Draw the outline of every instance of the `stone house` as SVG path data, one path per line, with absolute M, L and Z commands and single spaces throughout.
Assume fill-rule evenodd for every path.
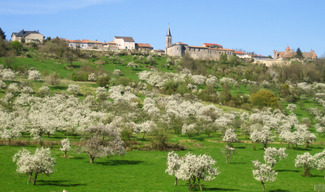
M 38 31 L 29 31 L 21 30 L 20 32 L 16 33 L 12 33 L 11 40 L 12 41 L 18 41 L 24 43 L 43 43 L 44 39 L 44 36 Z
M 218 60 L 223 53 L 229 57 L 233 55 L 234 54 L 234 50 L 230 49 L 224 49 L 221 45 L 212 43 L 205 43 L 204 42 L 202 46 L 190 46 L 187 44 L 180 42 L 173 44 L 172 43 L 172 36 L 169 27 L 168 30 L 166 37 L 166 47 L 165 51 L 168 56 L 178 57 L 182 57 L 185 56 L 185 55 L 194 59 L 205 60 Z
M 115 36 L 113 40 L 114 44 L 115 42 L 118 48 L 119 49 L 123 50 L 123 49 L 127 50 L 131 50 L 135 49 L 135 42 L 133 38 L 131 37 Z
M 165 51 L 160 49 L 156 50 L 152 50 L 151 52 L 156 54 L 159 55 L 165 55 Z
M 107 42 L 103 44 L 103 49 L 110 50 L 117 50 L 118 48 L 116 43 L 112 42 Z
M 150 44 L 140 43 L 135 43 L 135 49 L 139 51 L 140 52 L 151 52 L 149 51 L 153 50 L 153 48 Z
M 87 49 L 102 49 L 103 47 L 103 43 L 98 41 L 92 41 L 85 39 L 81 40 L 65 40 L 67 41 L 70 48 L 74 48 Z

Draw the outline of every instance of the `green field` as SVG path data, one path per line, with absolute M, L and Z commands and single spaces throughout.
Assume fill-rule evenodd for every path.
M 0 140 L 0 192 L 10 192 L 31 191 L 40 192 L 83 191 L 163 191 L 188 191 L 188 181 L 179 181 L 178 186 L 174 186 L 174 178 L 166 173 L 168 151 L 157 151 L 149 150 L 151 136 L 149 133 L 146 139 L 142 139 L 142 134 L 132 135 L 130 139 L 136 143 L 124 156 L 115 156 L 95 159 L 95 164 L 90 164 L 87 154 L 79 152 L 77 145 L 80 141 L 81 136 L 66 136 L 59 131 L 49 137 L 43 136 L 45 146 L 51 147 L 52 154 L 56 159 L 55 172 L 49 176 L 39 175 L 36 185 L 27 184 L 28 176 L 16 173 L 16 165 L 12 160 L 13 155 L 23 148 L 33 151 L 38 147 L 37 141 L 33 141 L 28 133 L 23 133 L 23 137 L 13 140 L 14 146 L 8 146 L 5 140 Z M 20 72 L 15 81 L 20 84 L 30 86 L 34 91 L 33 95 L 37 96 L 38 89 L 44 85 L 49 86 L 51 95 L 59 93 L 67 94 L 68 84 L 79 84 L 81 94 L 77 95 L 81 101 L 88 95 L 93 95 L 99 85 L 95 82 L 85 81 L 72 81 L 72 74 L 86 72 L 107 73 L 111 78 L 109 86 L 121 84 L 122 80 L 129 85 L 133 82 L 140 82 L 137 73 L 146 70 L 155 70 L 165 72 L 175 72 L 180 71 L 182 66 L 178 65 L 167 66 L 167 56 L 154 56 L 154 63 L 149 64 L 145 57 L 141 58 L 137 55 L 121 55 L 115 58 L 99 56 L 95 59 L 80 59 L 69 64 L 62 59 L 47 58 L 36 54 L 31 58 L 20 56 L 15 57 L 10 64 L 13 69 Z M 210 137 L 203 133 L 194 136 L 190 139 L 184 135 L 177 136 L 172 130 L 168 130 L 168 143 L 178 143 L 185 147 L 185 151 L 176 151 L 180 155 L 184 155 L 189 151 L 195 154 L 207 154 L 217 161 L 217 165 L 221 173 L 213 180 L 209 182 L 202 181 L 203 191 L 262 191 L 262 185 L 254 179 L 252 172 L 253 168 L 252 160 L 259 160 L 264 162 L 262 144 L 257 144 L 257 150 L 254 151 L 250 140 L 240 133 L 239 125 L 235 127 L 240 143 L 235 143 L 236 153 L 230 160 L 230 164 L 226 164 L 224 156 L 220 150 L 225 146 L 221 141 L 221 133 L 213 132 Z M 316 134 L 317 139 L 308 150 L 301 146 L 295 149 L 287 149 L 288 158 L 278 162 L 273 169 L 278 173 L 277 180 L 273 183 L 265 183 L 266 191 L 273 192 L 285 192 L 314 191 L 314 186 L 320 184 L 325 186 L 324 172 L 312 170 L 312 177 L 305 177 L 301 176 L 303 172 L 302 168 L 294 168 L 294 161 L 297 155 L 309 151 L 312 155 L 324 150 L 325 135 Z M 315 127 L 316 121 L 314 117 L 307 109 L 323 107 L 310 96 L 302 98 L 298 97 L 295 103 L 298 107 L 294 112 L 300 121 L 304 118 L 309 118 L 311 122 L 309 129 L 312 133 L 316 133 Z M 265 87 L 239 84 L 238 86 L 230 86 L 231 97 L 238 97 L 245 94 L 249 95 L 255 90 L 261 89 Z M 63 158 L 63 153 L 59 149 L 59 140 L 68 137 L 74 146 L 72 151 L 68 152 L 68 158 Z M 280 90 L 275 86 L 266 88 L 278 96 L 279 107 L 283 112 L 288 114 L 286 107 L 290 103 L 280 96 Z M 236 108 L 230 105 L 209 102 L 204 99 L 203 104 L 213 104 L 228 113 L 233 111 L 242 112 L 251 110 L 244 108 Z M 27 79 L 27 71 L 30 67 L 39 70 L 44 81 L 32 81 Z M 46 84 L 45 78 L 53 72 L 57 73 L 61 79 L 59 85 L 53 86 Z M 149 85 L 146 91 L 160 92 L 156 95 L 166 96 L 165 92 Z M 211 74 L 222 78 L 214 68 L 207 68 L 205 76 Z M 286 143 L 281 145 L 278 138 L 269 146 L 278 147 L 287 147 Z M 140 92 L 136 95 L 140 100 L 139 107 L 140 109 L 146 96 Z M 220 93 L 224 90 L 221 84 L 217 84 L 212 88 Z M 126 65 L 133 61 L 138 65 L 135 69 Z M 6 94 L 6 89 L 0 89 L 0 100 Z M 115 69 L 121 69 L 121 75 L 112 75 Z M 0 63 L 8 62 L 6 58 L 0 56 Z M 208 87 L 205 85 L 197 85 L 202 91 Z M 237 75 L 235 67 L 228 70 L 234 70 L 232 75 Z M 197 186 L 192 190 L 199 191 L 199 187 Z M 246 67 L 244 62 L 241 67 Z
M 27 185 L 28 176 L 15 173 L 16 166 L 11 157 L 22 147 L 12 146 L 0 146 L 1 191 L 11 191 L 15 192 L 24 191 L 61 191 L 64 189 L 68 191 L 158 191 L 188 191 L 187 181 L 179 181 L 179 186 L 173 186 L 174 178 L 165 173 L 167 153 L 166 151 L 129 151 L 123 156 L 115 156 L 108 158 L 95 159 L 95 164 L 90 164 L 88 156 L 82 153 L 68 152 L 69 158 L 64 159 L 61 152 L 56 145 L 51 151 L 56 160 L 55 172 L 49 176 L 40 175 L 37 182 L 36 187 L 31 184 Z M 229 164 L 225 164 L 225 158 L 221 153 L 222 143 L 209 142 L 191 141 L 195 143 L 184 142 L 188 149 L 176 153 L 183 155 L 190 151 L 195 154 L 201 154 L 205 153 L 212 156 L 217 162 L 217 166 L 221 172 L 214 181 L 206 182 L 202 182 L 204 191 L 261 191 L 261 184 L 254 180 L 252 173 L 252 160 L 258 160 L 263 161 L 263 154 L 262 145 L 258 145 L 256 152 L 252 149 L 252 145 L 240 143 L 234 144 L 236 148 L 237 152 L 230 160 Z M 313 191 L 315 184 L 325 184 L 324 177 L 324 173 L 314 170 L 310 172 L 314 175 L 308 178 L 302 176 L 302 169 L 294 167 L 294 160 L 297 154 L 301 154 L 307 151 L 303 147 L 296 150 L 291 149 L 287 150 L 288 158 L 280 161 L 274 168 L 278 173 L 277 180 L 273 183 L 266 183 L 266 191 L 289 191 L 293 192 L 304 191 Z M 308 151 L 312 154 L 322 151 L 323 147 L 313 145 Z M 34 146 L 28 146 L 27 149 L 34 150 Z M 285 147 L 285 145 L 274 145 L 274 147 Z M 194 190 L 200 190 L 197 186 Z

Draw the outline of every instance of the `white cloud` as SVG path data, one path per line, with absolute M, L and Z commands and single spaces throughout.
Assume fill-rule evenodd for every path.
M 0 0 L 0 14 L 49 14 L 67 10 L 72 10 L 79 9 L 91 6 L 102 4 L 119 1 L 121 0 Z

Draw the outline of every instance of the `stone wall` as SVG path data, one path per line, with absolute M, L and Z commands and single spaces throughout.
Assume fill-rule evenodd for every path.
M 40 34 L 34 33 L 33 33 L 29 34 L 29 35 L 25 37 L 25 42 L 27 43 L 34 42 L 38 42 L 43 43 L 44 39 L 44 36 Z
M 215 60 L 219 59 L 222 54 L 226 54 L 229 57 L 233 55 L 235 51 L 227 50 L 209 49 L 205 47 L 196 47 L 184 45 L 175 45 L 167 49 L 167 55 L 175 57 L 181 57 L 185 55 L 186 55 L 194 59 L 203 60 Z

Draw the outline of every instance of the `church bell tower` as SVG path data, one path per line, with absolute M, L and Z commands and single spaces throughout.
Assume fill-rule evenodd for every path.
M 167 48 L 171 47 L 172 45 L 172 37 L 169 26 L 168 29 L 168 31 L 166 37 L 165 52 L 167 55 Z

